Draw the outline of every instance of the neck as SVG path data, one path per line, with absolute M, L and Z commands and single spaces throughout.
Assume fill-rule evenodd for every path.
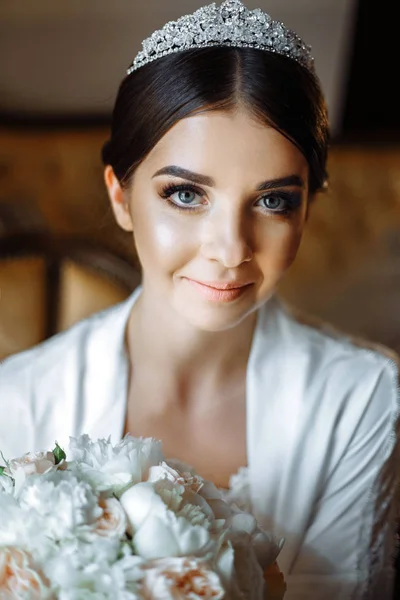
M 222 386 L 223 382 L 245 372 L 250 352 L 257 317 L 255 311 L 236 326 L 225 331 L 213 332 L 200 330 L 183 319 L 170 307 L 143 289 L 132 310 L 127 329 L 127 345 L 132 372 L 139 373 L 146 372 L 161 384 L 166 392 L 165 397 L 179 398 L 178 390 L 214 388 Z

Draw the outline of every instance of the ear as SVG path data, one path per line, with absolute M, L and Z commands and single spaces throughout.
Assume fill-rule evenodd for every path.
M 104 179 L 113 212 L 116 220 L 120 227 L 126 231 L 133 231 L 133 225 L 126 193 L 122 188 L 120 183 L 114 172 L 112 167 L 109 164 L 104 171 Z

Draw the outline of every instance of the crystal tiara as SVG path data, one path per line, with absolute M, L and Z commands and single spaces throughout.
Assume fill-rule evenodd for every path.
M 128 75 L 143 66 L 159 58 L 173 53 L 196 48 L 204 48 L 216 46 L 223 47 L 249 47 L 271 52 L 286 56 L 298 62 L 309 71 L 314 73 L 314 60 L 311 55 L 311 48 L 304 43 L 292 30 L 286 28 L 282 23 L 272 20 L 270 16 L 260 9 L 250 10 L 242 4 L 241 0 L 225 0 L 219 7 L 215 3 L 202 7 L 192 14 L 183 16 L 176 21 L 169 22 L 161 29 L 156 31 L 149 37 L 142 42 L 142 48 L 127 71 Z

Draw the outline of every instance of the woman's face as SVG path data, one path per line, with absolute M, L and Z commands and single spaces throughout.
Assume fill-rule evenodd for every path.
M 293 261 L 298 250 L 306 218 L 308 194 L 308 164 L 302 153 L 279 132 L 258 122 L 245 111 L 229 112 L 204 113 L 181 120 L 165 135 L 136 170 L 130 189 L 122 193 L 111 169 L 106 172 L 106 181 L 116 216 L 121 226 L 134 232 L 137 251 L 143 270 L 144 295 L 149 294 L 160 303 L 167 304 L 181 317 L 202 330 L 219 331 L 233 327 L 267 300 Z

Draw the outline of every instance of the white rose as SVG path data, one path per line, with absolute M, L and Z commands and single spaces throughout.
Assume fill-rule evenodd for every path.
M 184 486 L 185 490 L 190 490 L 196 493 L 204 486 L 204 480 L 198 476 L 188 467 L 182 463 L 178 464 L 181 466 L 182 470 L 178 468 L 175 460 L 175 465 L 173 466 L 164 461 L 159 464 L 150 468 L 149 473 L 148 481 L 156 481 L 160 479 L 168 479 L 173 482 Z
M 213 511 L 206 500 L 202 497 L 201 490 L 204 485 L 204 480 L 188 470 L 182 471 L 172 467 L 163 461 L 161 464 L 150 468 L 149 473 L 148 481 L 153 482 L 164 482 L 164 487 L 166 480 L 182 488 L 182 497 L 183 505 L 187 505 L 199 507 L 202 513 L 211 520 L 215 518 Z M 193 513 L 191 508 L 186 513 L 187 517 L 191 511 Z M 162 485 L 160 488 L 162 494 Z M 186 467 L 181 463 L 184 468 Z
M 136 438 L 128 436 L 114 446 L 109 439 L 100 439 L 94 442 L 86 434 L 76 438 L 70 438 L 69 453 L 72 462 L 68 464 L 70 469 L 76 469 L 81 475 L 86 480 L 98 491 L 107 491 L 119 495 L 130 486 L 146 479 L 151 466 L 157 465 L 164 459 L 161 449 L 161 443 L 151 438 Z
M 84 539 L 93 543 L 96 543 L 96 539 L 98 536 L 107 538 L 114 537 L 120 539 L 124 537 L 127 530 L 127 520 L 125 510 L 116 498 L 107 498 L 99 500 L 99 507 L 103 510 L 102 514 L 87 530 L 84 534 Z
M 120 501 L 127 514 L 129 525 L 128 529 L 133 536 L 133 542 L 136 552 L 145 559 L 152 559 L 170 556 L 182 556 L 190 554 L 202 554 L 208 551 L 213 544 L 209 531 L 210 523 L 192 524 L 187 515 L 180 516 L 182 486 L 175 486 L 172 482 L 166 481 L 146 482 L 135 485 L 122 494 Z M 197 507 L 192 507 L 199 512 Z
M 143 576 L 141 590 L 142 597 L 148 600 L 195 600 L 213 599 L 219 600 L 224 597 L 225 591 L 217 574 L 205 563 L 193 557 L 175 557 L 152 561 L 143 568 Z

